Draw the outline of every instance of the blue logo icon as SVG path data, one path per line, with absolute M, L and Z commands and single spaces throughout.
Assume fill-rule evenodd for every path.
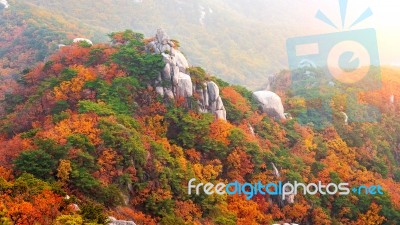
M 300 122 L 306 124 L 312 123 L 318 128 L 323 128 L 331 123 L 333 118 L 333 111 L 331 107 L 331 101 L 334 96 L 346 94 L 347 98 L 347 103 L 342 106 L 343 110 L 342 114 L 346 115 L 346 122 L 375 122 L 380 120 L 380 112 L 375 107 L 358 103 L 358 95 L 363 92 L 377 90 L 381 88 L 381 78 L 379 54 L 376 35 L 376 30 L 372 29 L 353 30 L 310 36 L 292 38 L 288 39 L 286 44 L 292 81 L 292 95 L 304 98 L 307 103 L 307 109 L 298 116 Z M 347 9 L 347 0 L 340 0 L 340 12 L 342 20 L 341 29 L 345 30 L 345 25 Z M 318 11 L 315 17 L 328 25 L 333 27 L 339 29 L 322 11 Z M 366 11 L 347 28 L 351 28 L 363 21 L 372 15 L 372 11 L 369 7 Z

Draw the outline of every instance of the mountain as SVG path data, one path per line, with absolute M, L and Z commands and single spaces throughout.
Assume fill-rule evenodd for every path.
M 0 10 L 0 68 L 2 68 L 0 72 L 0 99 L 3 100 L 5 95 L 11 92 L 16 85 L 16 81 L 20 76 L 21 72 L 32 67 L 38 63 L 44 61 L 51 54 L 58 49 L 60 45 L 72 43 L 73 39 L 79 37 L 87 37 L 96 39 L 96 33 L 88 27 L 81 24 L 75 20 L 59 16 L 47 10 L 30 5 L 17 2 L 10 1 L 7 8 Z M 107 38 L 102 37 L 104 41 Z
M 214 1 L 210 0 L 192 1 L 171 0 L 115 1 L 106 0 L 92 1 L 82 1 L 72 0 L 68 2 L 57 0 L 27 0 L 15 1 L 9 0 L 10 10 L 13 5 L 26 5 L 57 14 L 71 24 L 80 25 L 85 25 L 92 35 L 80 34 L 98 41 L 106 41 L 105 35 L 116 30 L 130 29 L 143 33 L 147 36 L 153 36 L 156 28 L 165 28 L 173 38 L 181 41 L 183 47 L 182 51 L 190 58 L 194 65 L 201 65 L 212 74 L 220 77 L 232 83 L 243 85 L 253 90 L 265 88 L 267 76 L 288 68 L 288 62 L 286 54 L 286 39 L 294 37 L 337 32 L 343 29 L 336 29 L 314 18 L 317 11 L 322 10 L 333 23 L 340 27 L 341 21 L 339 5 L 337 1 L 327 1 L 307 0 L 284 2 L 278 2 L 271 0 L 232 0 Z M 397 53 L 395 49 L 399 34 L 393 31 L 398 29 L 397 25 L 387 18 L 397 18 L 397 13 L 391 9 L 391 2 L 386 1 L 384 5 L 369 1 L 349 1 L 344 31 L 366 8 L 371 7 L 374 16 L 351 29 L 373 28 L 377 30 L 381 60 L 382 65 L 398 65 Z M 66 28 L 65 31 L 74 32 Z
M 90 44 L 84 41 L 70 44 L 57 50 L 44 61 L 21 74 L 17 87 L 5 97 L 3 104 L 6 108 L 0 121 L 0 220 L 6 224 L 88 224 L 107 224 L 107 217 L 142 224 L 262 224 L 281 223 L 320 224 L 396 224 L 400 219 L 400 206 L 399 133 L 400 125 L 398 96 L 400 88 L 399 69 L 386 68 L 382 72 L 383 90 L 369 93 L 362 100 L 380 109 L 382 113 L 382 122 L 348 123 L 341 114 L 345 108 L 352 109 L 355 103 L 346 101 L 347 87 L 338 85 L 322 87 L 341 94 L 330 100 L 334 120 L 325 127 L 318 127 L 318 121 L 310 114 L 304 118 L 304 110 L 310 102 L 286 89 L 288 75 L 284 72 L 272 82 L 275 92 L 253 93 L 242 86 L 232 85 L 208 74 L 200 67 L 189 67 L 178 46 L 178 42 L 159 30 L 156 37 L 145 38 L 142 34 L 128 31 L 111 33 L 111 43 Z M 242 195 L 224 195 L 188 194 L 188 185 L 193 177 L 199 182 L 216 184 L 220 182 L 279 182 L 335 183 L 348 182 L 352 187 L 380 185 L 385 193 L 376 195 L 351 192 L 347 195 L 288 195 L 286 199 L 244 191 Z M 311 119 L 314 123 L 304 124 L 302 119 Z M 283 109 L 292 116 L 281 115 Z
M 82 1 L 72 0 L 67 4 L 63 1 L 23 0 L 17 4 L 29 4 L 53 12 L 68 18 L 72 18 L 104 34 L 113 32 L 117 30 L 131 29 L 143 33 L 147 36 L 152 36 L 157 28 L 162 28 L 168 31 L 173 38 L 181 41 L 183 47 L 182 51 L 191 59 L 194 65 L 202 65 L 211 73 L 220 77 L 232 83 L 244 85 L 253 89 L 262 88 L 266 85 L 265 75 L 273 74 L 287 68 L 287 60 L 285 48 L 285 40 L 289 37 L 296 36 L 304 33 L 304 24 L 314 24 L 306 29 L 314 33 L 321 25 L 312 20 L 315 13 L 312 8 L 300 12 L 294 9 L 301 7 L 303 3 L 277 3 L 273 1 L 239 1 L 235 0 L 215 1 L 208 0 L 194 1 L 166 0 L 161 1 L 155 0 L 133 1 L 110 1 L 106 0 L 94 1 Z M 303 17 L 307 12 L 310 17 Z M 302 20 L 303 25 L 297 23 Z M 11 5 L 15 4 L 10 0 Z

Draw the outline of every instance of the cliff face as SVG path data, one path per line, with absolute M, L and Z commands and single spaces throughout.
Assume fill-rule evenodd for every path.
M 148 52 L 155 54 L 161 54 L 165 63 L 165 67 L 160 73 L 154 84 L 157 93 L 163 97 L 169 99 L 183 99 L 187 101 L 195 95 L 198 96 L 197 100 L 198 110 L 203 113 L 212 113 L 218 119 L 226 120 L 226 110 L 220 94 L 220 90 L 217 84 L 212 81 L 206 81 L 200 84 L 201 85 L 192 83 L 192 78 L 188 70 L 191 66 L 186 58 L 177 48 L 176 44 L 169 37 L 164 30 L 158 29 L 155 36 L 152 40 L 146 47 Z M 253 98 L 259 103 L 261 111 L 276 119 L 285 119 L 284 108 L 280 97 L 276 94 L 270 91 L 259 91 L 253 93 Z
M 186 101 L 193 97 L 194 93 L 197 93 L 199 97 L 197 101 L 200 113 L 210 113 L 214 114 L 216 118 L 226 120 L 226 111 L 223 102 L 219 93 L 220 91 L 218 85 L 212 81 L 207 81 L 199 85 L 193 84 L 191 76 L 188 71 L 190 66 L 185 56 L 177 49 L 176 45 L 162 29 L 158 29 L 156 34 L 152 41 L 147 46 L 147 51 L 156 54 L 161 54 L 165 63 L 165 67 L 161 72 L 154 84 L 158 94 L 166 98 L 173 99 L 185 99 Z

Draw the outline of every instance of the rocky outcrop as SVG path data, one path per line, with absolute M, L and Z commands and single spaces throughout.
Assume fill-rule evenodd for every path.
M 201 85 L 194 85 L 190 75 L 187 70 L 190 66 L 185 56 L 176 48 L 174 43 L 162 29 L 158 29 L 156 35 L 150 43 L 146 47 L 148 52 L 155 54 L 161 54 L 165 63 L 165 67 L 161 72 L 154 85 L 157 93 L 163 97 L 170 99 L 184 99 L 188 100 L 195 93 L 197 93 L 199 97 L 198 104 L 200 113 L 210 113 L 215 114 L 216 118 L 226 120 L 226 111 L 219 93 L 219 87 L 214 82 L 210 81 L 206 82 Z
M 256 99 L 259 104 L 262 111 L 275 118 L 276 119 L 286 119 L 285 115 L 284 114 L 284 108 L 281 99 L 278 95 L 273 92 L 269 91 L 259 91 L 253 93 L 253 97 Z
M 282 199 L 279 199 L 280 205 L 284 205 L 284 203 L 283 199 L 289 204 L 293 204 L 295 200 L 295 195 L 293 194 L 288 194 L 286 195 L 282 195 Z M 275 176 L 275 177 L 279 179 L 280 177 L 280 173 L 279 171 L 273 162 L 271 164 L 273 168 L 273 172 Z M 289 189 L 286 189 L 287 192 L 289 192 Z
M 280 178 L 280 174 L 274 163 L 272 161 L 271 165 L 272 164 L 274 175 L 278 178 Z
M 256 136 L 255 133 L 253 126 L 250 125 L 252 124 L 248 124 L 248 127 L 250 132 L 252 136 Z
M 113 217 L 109 217 L 109 221 L 111 221 L 107 224 L 110 225 L 137 225 L 132 221 L 117 220 L 117 219 Z
M 214 114 L 217 118 L 221 119 L 226 120 L 226 110 L 219 92 L 219 88 L 217 84 L 216 85 L 214 81 L 209 81 L 204 83 L 201 87 L 196 87 L 196 91 L 199 97 L 199 99 L 198 103 L 200 112 L 205 113 L 209 112 L 210 113 Z
M 91 45 L 93 45 L 93 42 L 91 40 L 84 38 L 75 38 L 73 41 L 73 43 L 86 42 Z
M 344 123 L 347 125 L 348 125 L 348 121 L 349 119 L 348 115 L 344 112 L 341 112 L 342 116 L 343 114 L 344 119 Z
M 4 6 L 2 7 L 4 8 L 9 8 L 10 5 L 9 4 L 7 0 L 0 0 L 0 6 Z M 1 10 L 1 7 L 0 8 Z

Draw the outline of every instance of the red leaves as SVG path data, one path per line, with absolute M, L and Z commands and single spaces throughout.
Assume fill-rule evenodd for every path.
M 2 206 L 5 207 L 6 215 L 14 224 L 19 225 L 30 225 L 35 223 L 39 223 L 45 225 L 50 225 L 61 212 L 59 211 L 62 203 L 62 197 L 48 190 L 45 190 L 38 194 L 39 195 L 31 196 L 31 200 L 24 199 L 20 196 L 13 197 L 6 195 L 1 196 L 0 205 L 4 205 Z

